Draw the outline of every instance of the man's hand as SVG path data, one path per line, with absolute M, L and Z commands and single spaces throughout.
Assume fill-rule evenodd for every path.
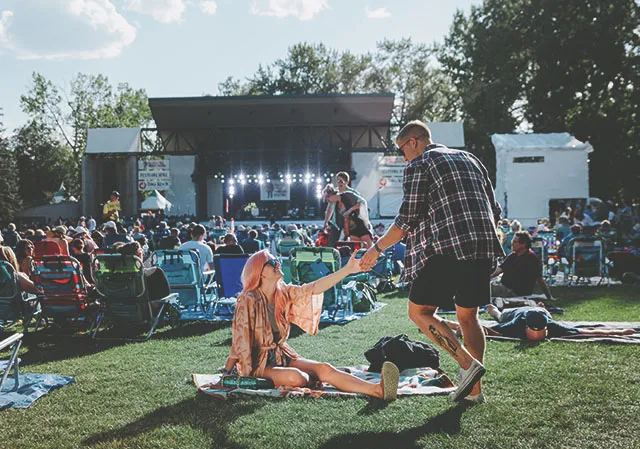
M 375 247 L 370 247 L 366 252 L 362 258 L 361 264 L 364 271 L 368 271 L 372 269 L 376 265 L 379 254 Z

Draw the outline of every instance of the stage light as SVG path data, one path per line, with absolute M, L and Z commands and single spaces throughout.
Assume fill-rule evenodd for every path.
M 310 179 L 306 179 L 305 178 L 304 183 L 308 185 L 310 183 Z
M 268 183 L 270 183 L 271 181 L 268 177 L 266 181 Z
M 229 181 L 230 185 L 234 185 L 235 183 L 236 182 L 232 179 Z
M 317 193 L 316 194 L 316 198 L 320 199 L 322 198 L 322 194 L 323 193 L 319 192 Z
M 240 182 L 241 185 L 245 185 L 245 180 L 243 179 L 241 179 Z
M 224 185 L 225 181 L 224 179 L 223 179 L 221 179 L 221 183 L 223 183 Z
M 236 174 L 234 174 L 233 177 L 237 179 L 238 175 Z
M 264 183 L 264 182 L 261 178 L 259 181 L 258 179 L 258 183 L 259 185 L 263 185 Z
M 287 179 L 286 183 L 290 185 L 292 182 L 292 180 L 291 179 Z
M 263 178 L 263 174 L 259 174 L 258 177 L 259 180 L 262 180 Z
M 224 180 L 225 176 L 224 174 L 223 174 L 221 174 L 221 178 L 223 178 Z
M 214 176 L 214 179 L 217 179 L 218 177 L 218 176 L 216 173 Z

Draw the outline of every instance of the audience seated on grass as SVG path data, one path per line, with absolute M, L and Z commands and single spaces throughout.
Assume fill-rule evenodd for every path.
M 224 245 L 217 247 L 215 253 L 218 254 L 244 254 L 244 250 L 238 243 L 236 236 L 231 233 L 227 233 L 223 239 Z
M 378 384 L 365 381 L 335 368 L 329 364 L 301 358 L 287 343 L 292 322 L 306 332 L 315 335 L 318 330 L 323 299 L 322 293 L 350 274 L 361 271 L 360 261 L 353 256 L 345 267 L 336 272 L 310 283 L 297 286 L 284 283 L 278 260 L 265 249 L 250 257 L 242 273 L 243 290 L 238 299 L 232 329 L 232 347 L 224 368 L 224 374 L 231 374 L 235 368 L 240 376 L 253 376 L 271 379 L 276 387 L 305 387 L 313 380 L 329 383 L 340 390 L 370 395 L 387 400 L 396 399 L 399 376 L 398 367 L 387 361 L 382 370 L 382 379 Z

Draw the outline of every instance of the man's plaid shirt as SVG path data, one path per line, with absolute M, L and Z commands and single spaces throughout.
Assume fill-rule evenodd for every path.
M 426 147 L 425 152 L 405 166 L 403 182 L 404 197 L 398 215 L 395 219 L 395 225 L 408 232 L 404 274 L 402 279 L 411 282 L 425 265 L 427 259 L 435 255 L 449 255 L 461 260 L 493 259 L 505 255 L 497 236 L 495 223 L 500 218 L 501 208 L 495 197 L 486 167 L 471 153 L 450 149 L 441 145 L 433 144 Z

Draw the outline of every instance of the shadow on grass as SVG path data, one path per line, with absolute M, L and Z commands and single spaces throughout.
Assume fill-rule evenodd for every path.
M 212 442 L 211 447 L 239 448 L 244 447 L 229 442 L 228 430 L 230 425 L 240 417 L 254 412 L 265 404 L 264 402 L 252 401 L 243 402 L 235 401 L 217 401 L 199 394 L 197 396 L 172 405 L 160 408 L 131 423 L 119 428 L 96 434 L 84 440 L 81 444 L 90 446 L 99 444 L 114 445 L 123 445 L 125 440 L 142 436 L 155 430 L 167 426 L 183 425 L 198 429 L 211 438 Z
M 453 406 L 428 420 L 428 422 L 423 425 L 405 430 L 400 432 L 391 431 L 381 432 L 365 432 L 354 434 L 348 434 L 342 435 L 332 438 L 320 447 L 322 448 L 329 449 L 345 447 L 382 448 L 386 449 L 391 448 L 414 448 L 423 447 L 416 442 L 421 438 L 428 435 L 437 434 L 455 435 L 459 433 L 461 428 L 461 421 L 462 415 L 470 407 L 461 404 Z

